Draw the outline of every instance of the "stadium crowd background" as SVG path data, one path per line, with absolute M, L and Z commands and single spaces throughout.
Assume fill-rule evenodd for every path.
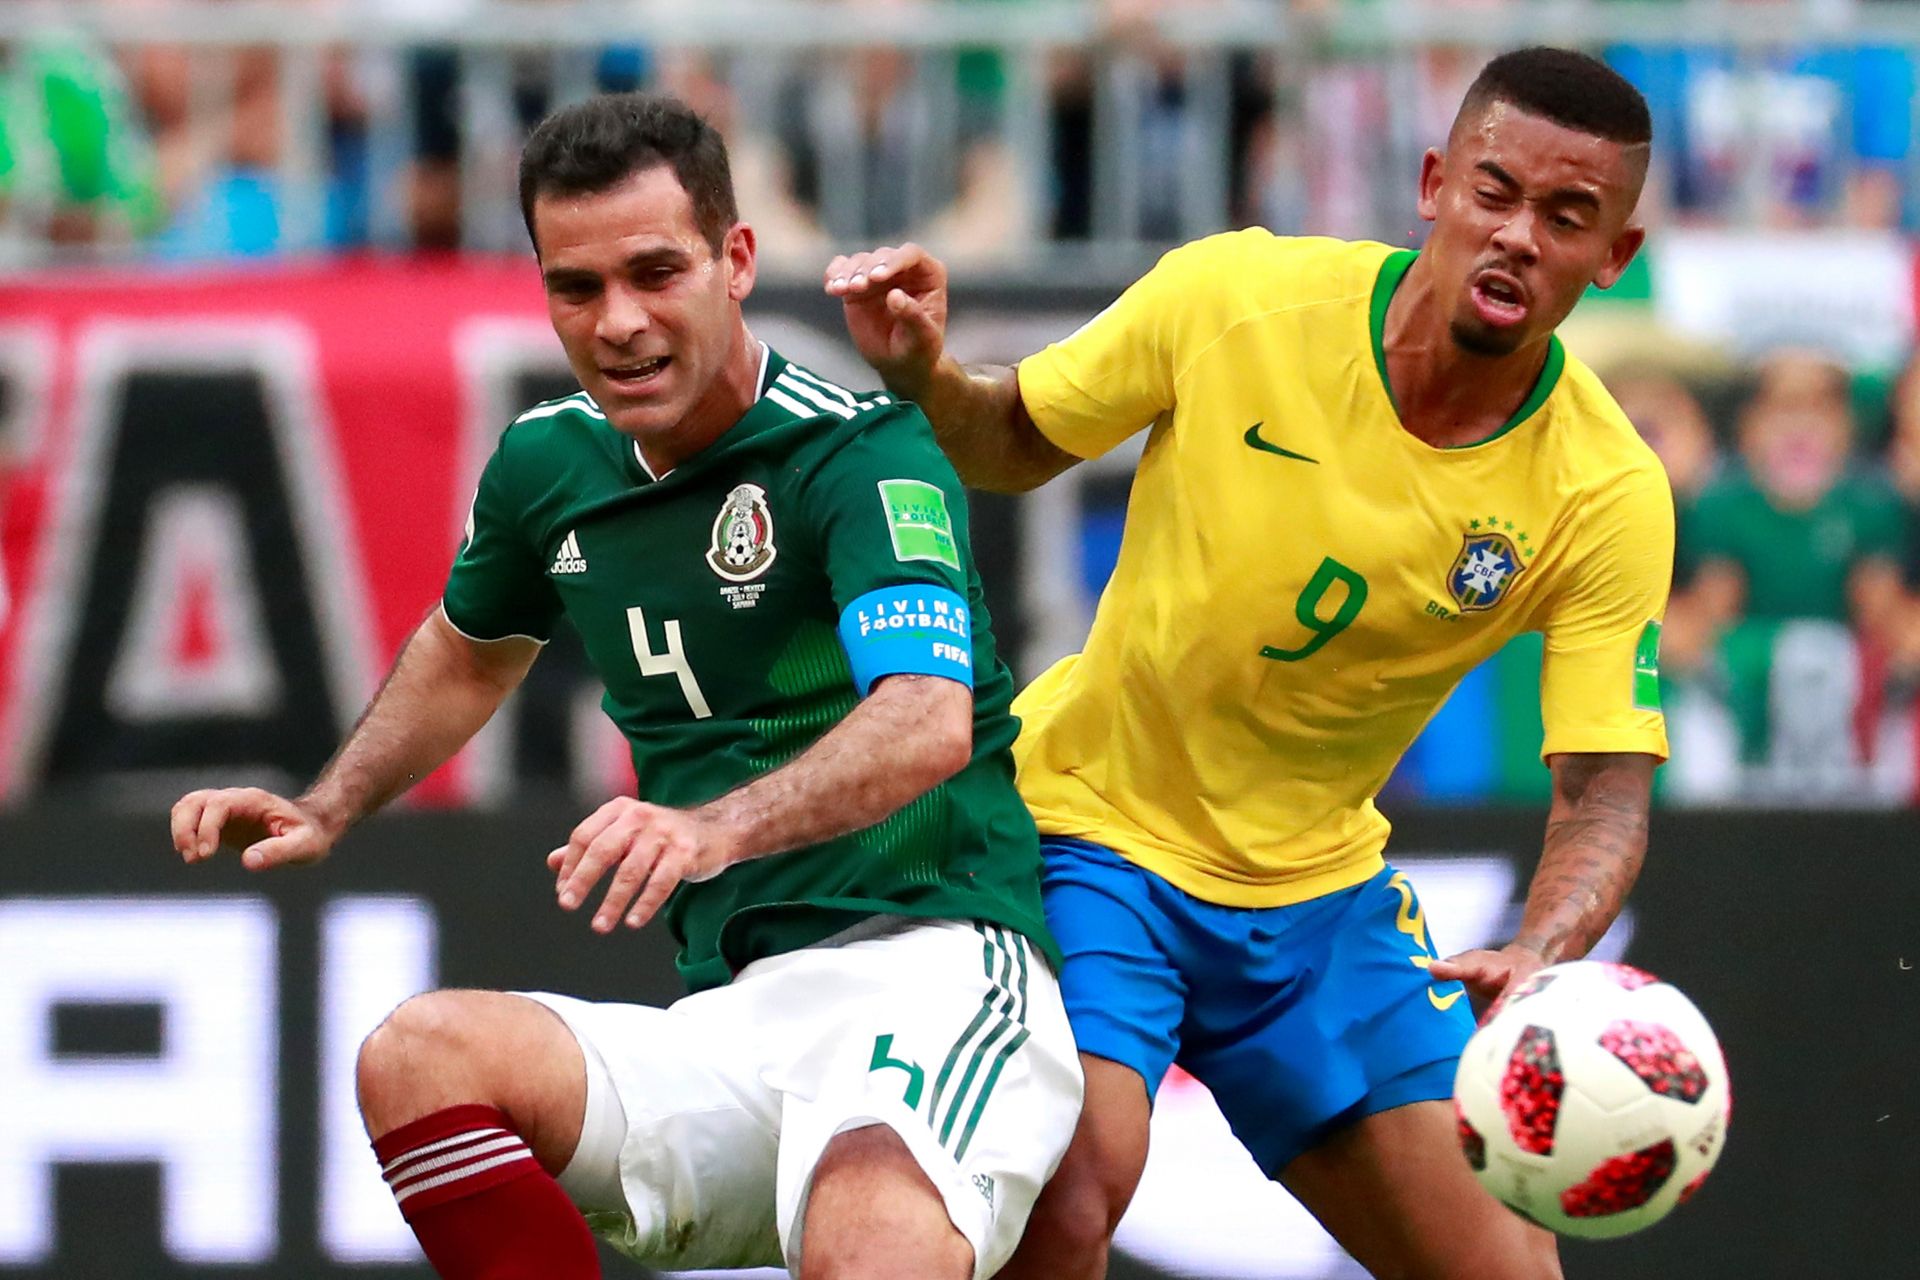
M 0 262 L 19 279 L 99 265 L 177 271 L 246 262 L 524 252 L 510 175 L 519 140 L 546 110 L 596 89 L 671 89 L 712 115 L 730 135 L 742 201 L 773 279 L 806 282 L 834 250 L 917 237 L 956 263 L 961 304 L 976 282 L 1121 286 L 1171 243 L 1229 226 L 1408 240 L 1412 173 L 1488 49 L 1539 37 L 1588 43 L 1644 90 L 1656 115 L 1655 172 L 1643 208 L 1653 236 L 1642 264 L 1612 294 L 1583 306 L 1569 332 L 1669 467 L 1680 508 L 1680 549 L 1664 664 L 1677 760 L 1660 783 L 1668 802 L 1907 805 L 1919 791 L 1914 706 L 1920 671 L 1920 376 L 1912 360 L 1911 232 L 1920 227 L 1920 166 L 1914 143 L 1920 16 L 1911 5 L 1847 0 L 1528 4 L 1520 0 L 1090 0 L 716 0 L 695 4 L 569 4 L 556 0 L 133 0 L 48 4 L 14 0 L 0 14 Z M 1538 642 L 1519 642 L 1469 680 L 1411 754 L 1389 795 L 1450 802 L 1542 799 L 1548 778 L 1536 761 Z M 1764 276 L 1822 256 L 1813 282 L 1735 304 L 1716 332 L 1676 324 L 1702 274 L 1667 263 L 1720 263 L 1722 277 Z M 1076 526 L 1081 583 L 1090 600 L 1111 562 L 1125 484 L 1089 481 Z M 1896 262 L 1892 324 L 1874 308 Z

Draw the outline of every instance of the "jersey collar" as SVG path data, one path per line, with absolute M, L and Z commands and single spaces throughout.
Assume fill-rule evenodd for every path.
M 657 483 L 725 445 L 755 433 L 762 427 L 785 419 L 788 415 L 766 399 L 767 391 L 789 363 L 764 342 L 759 342 L 761 357 L 754 401 L 737 421 L 711 445 L 668 472 L 656 475 L 646 461 L 637 440 L 629 440 L 629 450 L 636 465 L 647 481 Z
M 763 341 L 759 343 L 761 355 L 760 367 L 756 385 L 755 399 L 756 403 L 765 397 L 773 377 L 779 372 L 773 368 L 774 354 L 768 344 Z M 783 359 L 780 364 L 786 364 Z
M 1396 418 L 1400 414 L 1388 374 L 1384 345 L 1384 331 L 1388 307 L 1396 290 L 1418 256 L 1416 250 L 1400 250 L 1389 254 L 1381 266 L 1372 291 L 1369 312 L 1371 345 L 1377 373 Z M 1534 387 L 1524 402 L 1501 428 L 1483 441 L 1440 447 L 1452 450 L 1476 448 L 1499 439 L 1533 416 L 1544 404 L 1556 386 L 1564 368 L 1566 357 L 1564 346 L 1557 334 L 1550 335 L 1547 357 Z

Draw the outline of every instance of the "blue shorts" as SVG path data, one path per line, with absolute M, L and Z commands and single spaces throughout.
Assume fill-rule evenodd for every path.
M 1078 840 L 1045 837 L 1043 886 L 1047 921 L 1065 956 L 1061 987 L 1079 1049 L 1137 1070 L 1151 1095 L 1175 1061 L 1210 1089 L 1234 1132 L 1269 1177 L 1332 1133 L 1362 1117 L 1410 1102 L 1451 1097 L 1456 1062 L 1475 1026 L 1460 983 L 1431 983 L 1421 962 L 1435 956 L 1418 901 L 1405 877 L 1389 867 L 1364 884 L 1297 904 L 1267 909 L 1225 907 L 1197 899 L 1105 847 Z

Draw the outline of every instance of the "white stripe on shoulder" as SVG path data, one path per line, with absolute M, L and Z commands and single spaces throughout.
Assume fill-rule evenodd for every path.
M 797 365 L 791 363 L 786 366 L 785 373 L 791 374 L 840 399 L 851 407 L 857 402 L 856 397 L 846 389 L 828 381 Z
M 575 411 L 604 422 L 605 416 L 584 392 L 564 399 L 540 405 L 521 414 L 515 419 L 515 423 L 544 419 L 564 412 Z
M 767 398 L 801 419 L 821 416 L 818 410 L 795 399 L 781 390 L 781 384 L 777 383 L 767 390 Z
M 818 406 L 820 411 L 832 413 L 849 420 L 855 416 L 855 409 L 832 398 L 803 382 L 790 376 L 784 371 L 776 380 L 776 386 L 805 399 Z

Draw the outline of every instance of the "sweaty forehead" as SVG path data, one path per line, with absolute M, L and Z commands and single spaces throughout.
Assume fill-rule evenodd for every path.
M 534 204 L 534 221 L 543 258 L 561 254 L 615 254 L 623 257 L 640 249 L 675 246 L 692 253 L 705 243 L 696 220 L 690 198 L 669 167 L 656 166 L 636 173 L 611 189 L 585 193 L 540 193 Z
M 1476 112 L 1466 113 L 1457 121 L 1449 139 L 1450 158 L 1468 171 L 1484 163 L 1492 163 L 1530 189 L 1580 188 L 1604 199 L 1625 198 L 1631 205 L 1644 178 L 1648 149 L 1645 144 L 1624 144 L 1560 124 L 1497 99 Z

